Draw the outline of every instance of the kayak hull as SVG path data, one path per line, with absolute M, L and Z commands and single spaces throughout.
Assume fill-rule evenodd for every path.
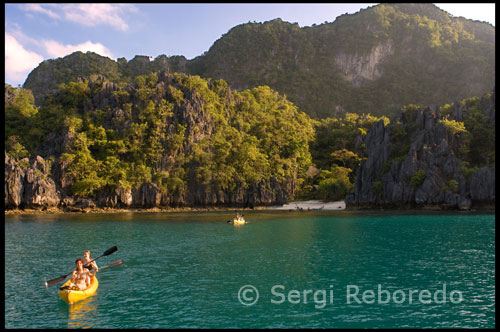
M 242 218 L 240 220 L 234 219 L 233 220 L 233 224 L 236 225 L 243 225 L 247 222 Z
M 59 297 L 66 303 L 71 304 L 79 301 L 89 297 L 95 294 L 97 290 L 98 286 L 98 281 L 96 277 L 91 278 L 91 283 L 89 287 L 85 290 L 81 291 L 77 290 L 59 290 L 58 293 Z M 71 280 L 69 280 L 63 284 L 62 287 L 70 285 Z

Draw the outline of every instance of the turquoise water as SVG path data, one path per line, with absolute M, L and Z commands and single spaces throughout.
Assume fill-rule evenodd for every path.
M 192 213 L 7 216 L 5 224 L 5 328 L 303 328 L 406 328 L 495 327 L 495 227 L 493 214 L 398 214 L 341 211 L 319 212 L 245 211 L 248 225 L 236 227 L 225 222 L 235 214 L 227 212 Z M 96 257 L 115 244 L 119 251 L 97 261 L 100 267 L 122 258 L 126 265 L 102 270 L 98 273 L 99 287 L 96 295 L 73 305 L 62 302 L 56 293 L 58 287 L 44 288 L 44 281 L 72 271 L 74 260 L 87 249 Z M 246 285 L 254 286 L 260 296 L 248 289 L 239 290 Z

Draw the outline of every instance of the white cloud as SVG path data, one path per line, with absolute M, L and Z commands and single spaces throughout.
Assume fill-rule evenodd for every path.
M 32 3 L 33 4 L 20 4 L 19 6 L 22 10 L 36 12 L 40 13 L 45 14 L 50 17 L 55 19 L 59 19 L 60 17 L 58 14 L 51 10 L 44 7 L 40 4 L 36 4 Z
M 135 6 L 127 4 L 106 4 L 102 3 L 92 4 L 88 3 L 86 4 L 67 4 L 62 7 L 65 19 L 84 25 L 89 26 L 105 25 L 106 24 L 111 26 L 119 30 L 124 31 L 128 30 L 129 26 L 128 25 L 121 15 L 126 12 L 135 12 L 138 10 Z
M 15 37 L 8 33 L 5 33 L 5 66 L 6 82 L 11 81 L 13 85 L 22 84 L 30 71 L 43 61 L 43 57 L 37 53 L 26 50 L 16 39 Z
M 45 50 L 50 57 L 63 57 L 74 52 L 79 51 L 84 52 L 90 51 L 110 58 L 114 58 L 114 57 L 110 50 L 103 45 L 99 43 L 94 43 L 90 41 L 85 42 L 77 45 L 69 45 L 71 44 L 64 45 L 56 41 L 52 40 L 44 40 L 42 43 Z
M 25 47 L 28 45 L 33 46 L 31 47 L 39 48 L 40 44 L 40 40 L 30 37 L 23 33 L 20 28 L 16 25 L 15 24 L 13 29 L 6 29 L 11 36 L 15 38 L 17 42 Z
M 44 14 L 56 20 L 65 20 L 74 22 L 81 25 L 93 27 L 100 25 L 108 25 L 120 31 L 127 31 L 129 27 L 124 16 L 128 13 L 134 13 L 138 11 L 137 7 L 131 4 L 117 4 L 95 3 L 82 3 L 78 4 L 19 4 L 19 8 L 31 14 L 36 13 Z
M 41 63 L 44 59 L 51 58 L 63 57 L 77 51 L 86 52 L 90 51 L 115 60 L 115 58 L 111 51 L 101 43 L 95 43 L 88 41 L 81 43 L 77 45 L 65 44 L 60 43 L 54 40 L 44 40 L 36 41 L 19 31 L 5 32 L 5 82 L 15 86 L 19 84 L 23 84 L 29 73 Z M 26 48 L 28 44 L 37 48 L 39 53 L 31 51 Z

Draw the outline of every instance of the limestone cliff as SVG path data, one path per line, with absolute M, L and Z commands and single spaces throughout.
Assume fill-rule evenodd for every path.
M 386 59 L 394 53 L 393 44 L 392 40 L 390 39 L 378 44 L 365 54 L 352 53 L 348 53 L 341 51 L 336 55 L 335 60 L 346 80 L 350 81 L 354 86 L 359 87 L 366 81 L 373 81 L 381 77 L 383 73 L 382 65 L 385 59 Z
M 363 161 L 358 171 L 354 191 L 346 197 L 346 208 L 372 208 L 435 207 L 465 210 L 483 206 L 493 206 L 495 201 L 495 163 L 472 169 L 472 174 L 465 174 L 463 155 L 464 138 L 454 132 L 447 129 L 442 119 L 461 121 L 470 114 L 467 106 L 456 102 L 448 116 L 441 115 L 438 107 L 428 107 L 411 112 L 401 110 L 386 127 L 382 121 L 374 124 L 366 137 L 367 160 Z M 495 108 L 494 93 L 488 97 L 483 97 L 480 104 L 482 115 L 494 126 Z M 407 135 L 400 135 L 401 131 Z
M 18 162 L 5 154 L 5 208 L 44 208 L 57 206 L 60 202 L 61 197 L 60 192 L 57 188 L 55 182 L 50 175 L 51 161 L 45 161 L 40 155 L 29 161 L 27 157 Z
M 146 182 L 136 188 L 123 188 L 119 186 L 115 188 L 106 188 L 98 191 L 95 198 L 74 197 L 69 189 L 63 187 L 65 172 L 51 174 L 50 167 L 57 167 L 57 160 L 53 163 L 45 160 L 39 156 L 31 160 L 25 158 L 19 162 L 5 155 L 5 209 L 43 209 L 55 207 L 65 208 L 71 211 L 79 211 L 89 208 L 97 207 L 120 208 L 185 207 L 253 207 L 285 204 L 292 198 L 295 188 L 294 178 L 284 183 L 279 183 L 273 176 L 269 179 L 248 187 L 242 186 L 235 190 L 220 190 L 215 192 L 204 186 L 191 183 L 189 189 L 184 193 L 180 195 L 162 192 L 158 185 L 150 182 Z
M 211 206 L 246 207 L 283 204 L 293 199 L 299 166 L 294 151 L 299 151 L 300 146 L 308 146 L 307 141 L 289 147 L 278 162 L 285 163 L 279 177 L 272 169 L 261 173 L 253 172 L 250 157 L 260 162 L 260 167 L 268 167 L 267 156 L 251 144 L 258 144 L 258 138 L 252 135 L 261 135 L 267 146 L 275 146 L 266 124 L 260 125 L 262 119 L 240 121 L 241 107 L 236 104 L 246 102 L 245 97 L 216 82 L 211 83 L 198 78 L 161 71 L 150 84 L 151 88 L 141 87 L 130 84 L 126 86 L 107 81 L 104 77 L 95 77 L 78 85 L 87 87 L 85 97 L 75 107 L 78 111 L 72 114 L 73 119 L 81 116 L 92 131 L 83 132 L 84 128 L 74 129 L 69 121 L 50 127 L 30 158 L 16 160 L 5 153 L 5 205 L 7 209 L 40 208 L 60 207 L 75 210 L 97 207 L 123 208 L 180 207 L 207 207 Z M 291 109 L 287 113 L 279 114 L 287 109 L 283 103 L 281 108 L 269 113 L 269 119 L 284 136 L 290 131 L 300 129 L 308 119 Z M 116 164 L 107 170 L 124 181 L 105 182 L 102 168 L 114 160 Z M 82 185 L 96 186 L 85 192 L 74 189 L 82 172 L 97 173 L 83 180 Z M 153 151 L 151 147 L 156 148 L 155 161 L 144 167 L 146 155 L 143 150 Z M 224 165 L 215 164 L 210 159 L 216 155 L 232 155 Z M 137 174 L 130 176 L 137 167 L 143 167 L 149 173 L 137 180 Z M 220 166 L 233 168 L 233 175 L 229 176 L 220 170 Z M 249 180 L 238 167 L 246 167 L 253 177 Z M 76 171 L 70 164 L 77 159 L 82 164 Z M 290 128 L 281 130 L 279 121 L 287 121 Z M 53 102 L 59 106 L 59 94 L 53 94 Z M 269 98 L 274 98 L 269 89 L 264 91 Z M 248 109 L 249 116 L 255 114 L 257 109 Z M 95 145 L 88 143 L 101 134 Z M 246 144 L 242 149 L 237 145 L 241 140 Z M 283 144 L 289 144 L 291 140 L 282 138 Z M 132 136 L 138 139 L 133 143 L 129 143 Z M 212 174 L 217 172 L 221 174 L 218 179 Z M 218 94 L 209 89 L 213 85 Z M 218 138 L 216 147 L 213 136 Z M 133 153 L 142 156 L 136 158 Z

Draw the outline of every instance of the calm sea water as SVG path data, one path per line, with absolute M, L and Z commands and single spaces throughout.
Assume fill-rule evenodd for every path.
M 194 213 L 7 216 L 5 224 L 5 328 L 325 328 L 406 328 L 495 327 L 495 216 L 491 214 L 452 213 L 448 214 L 397 214 L 341 211 L 319 212 L 256 211 L 244 213 L 249 224 L 237 227 L 225 222 L 235 214 L 227 212 Z M 126 265 L 102 270 L 98 273 L 99 288 L 95 296 L 72 305 L 61 302 L 56 293 L 58 287 L 44 288 L 44 281 L 72 271 L 74 260 L 88 248 L 95 258 L 114 245 L 119 248 L 116 253 L 98 260 L 100 267 L 122 258 Z

